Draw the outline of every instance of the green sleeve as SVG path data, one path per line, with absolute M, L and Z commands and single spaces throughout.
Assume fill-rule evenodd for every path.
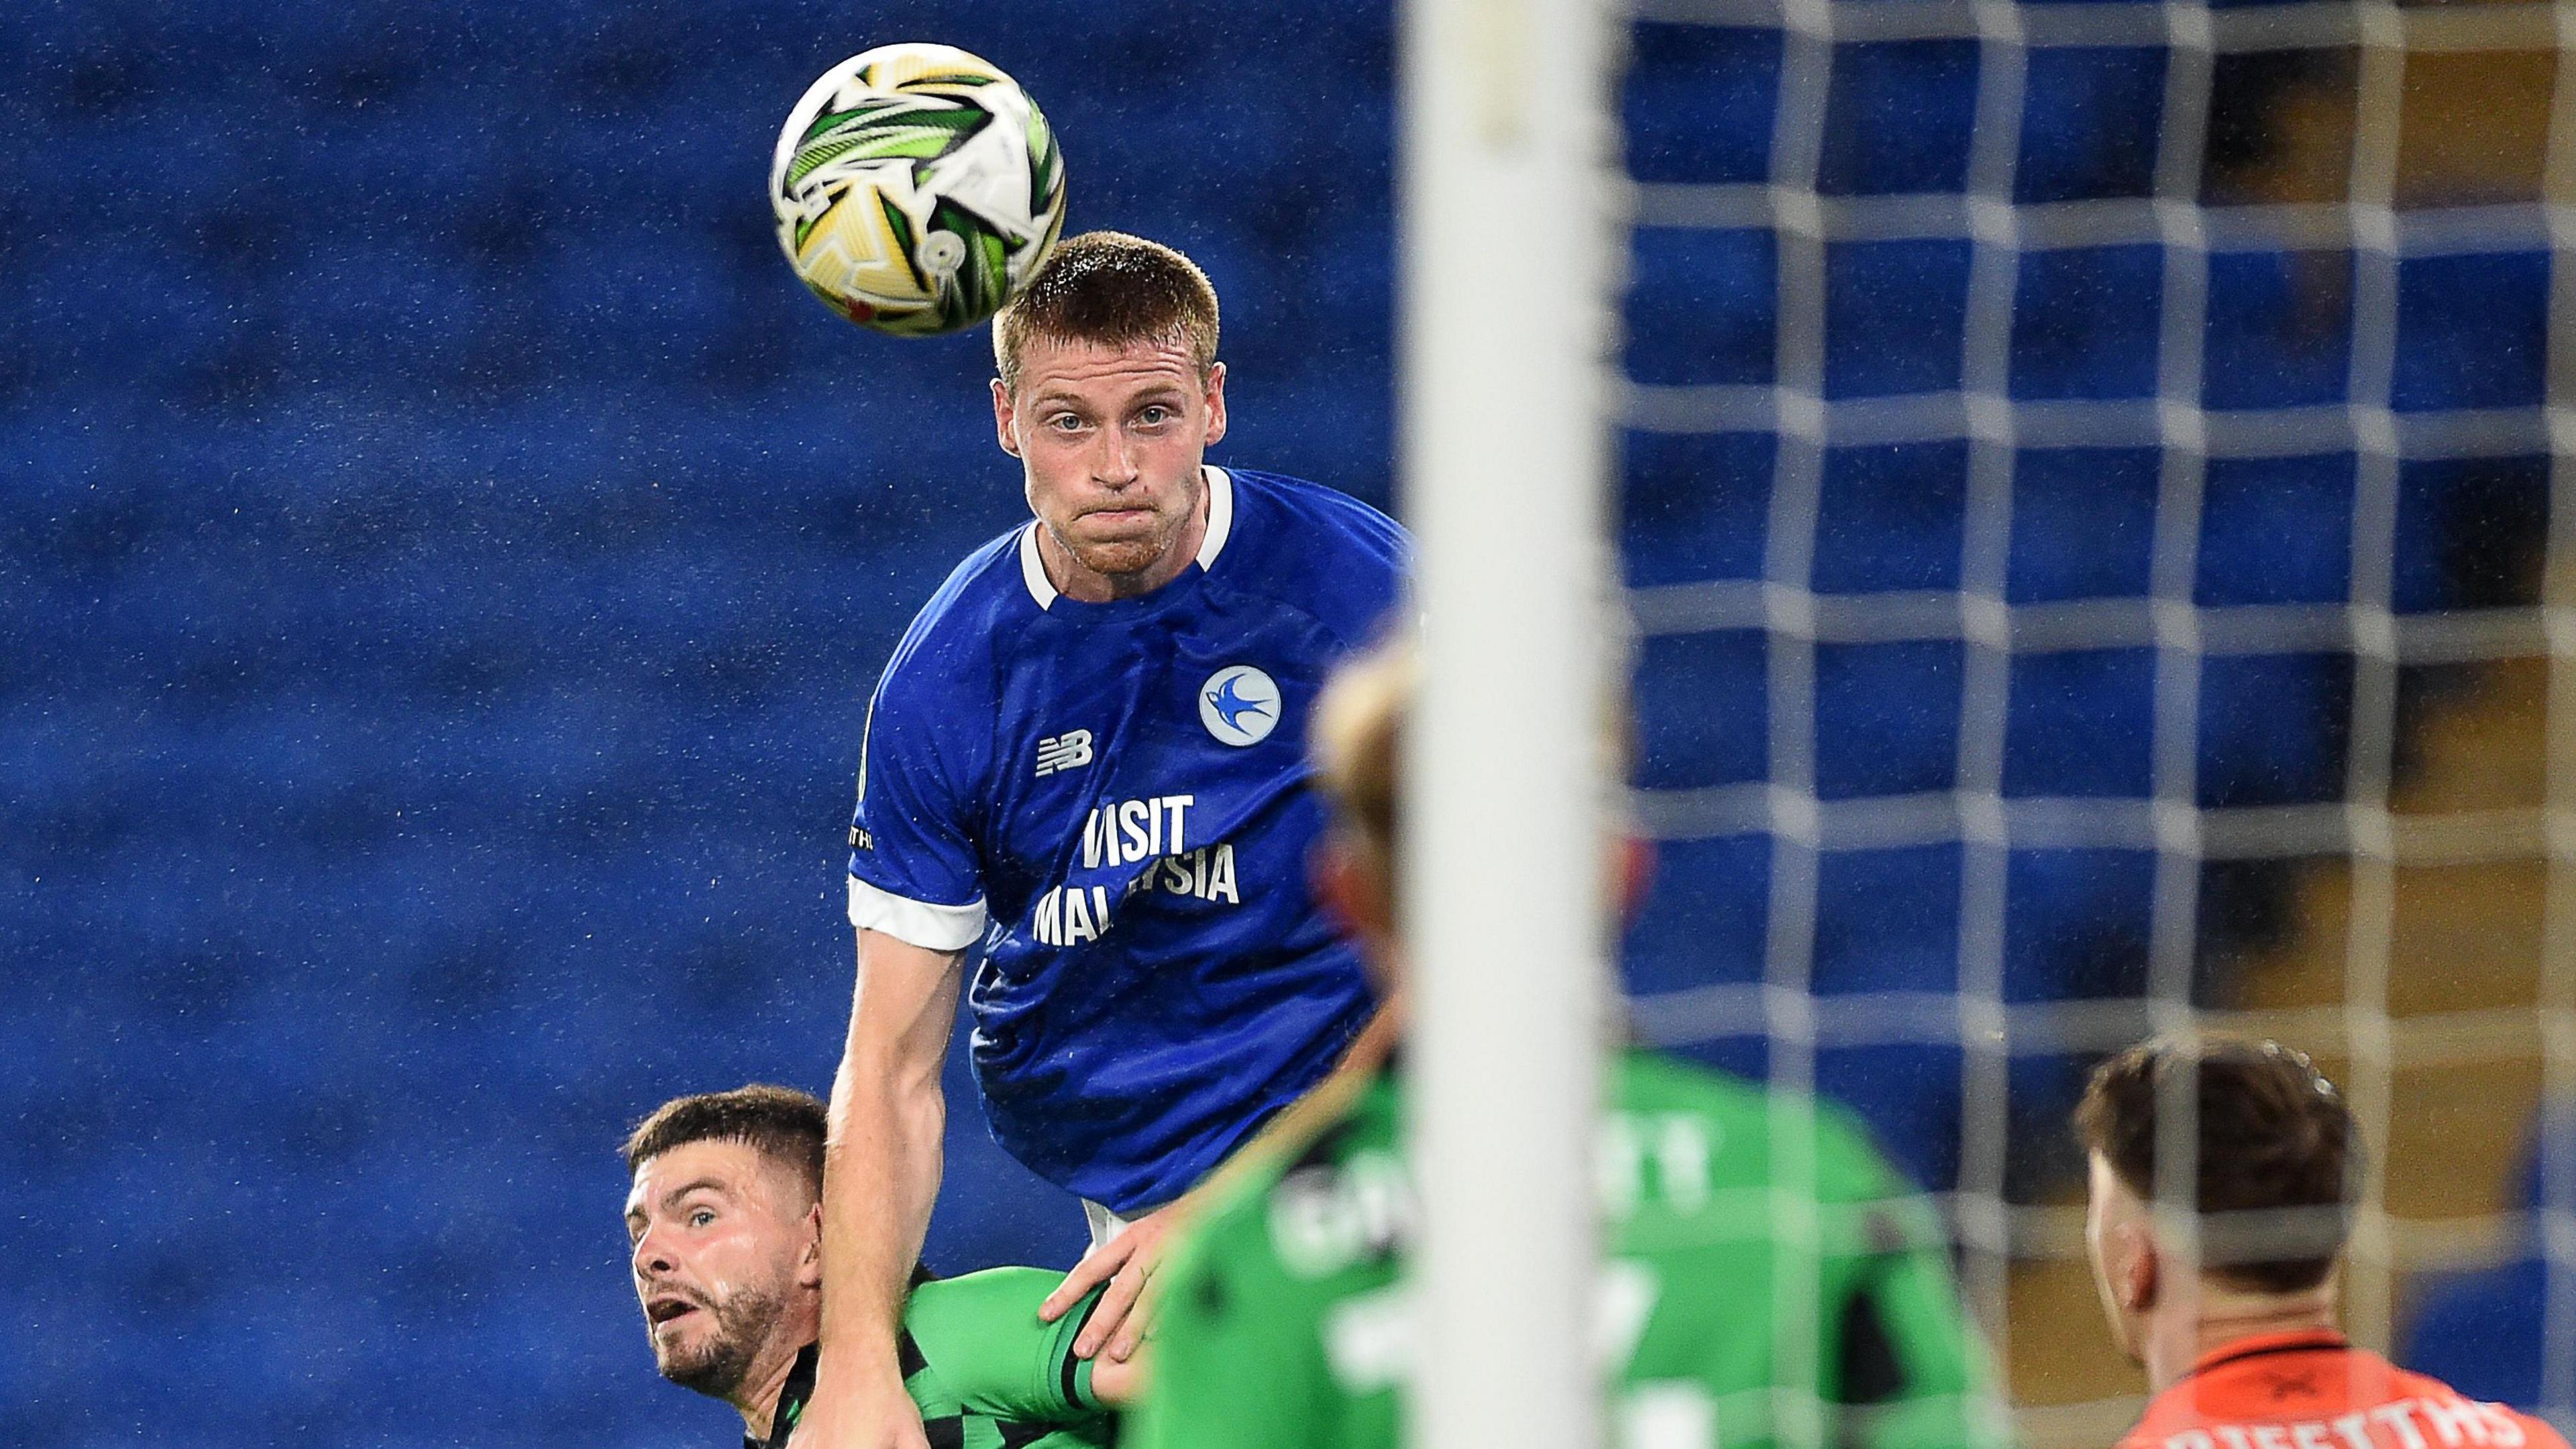
M 1166 1265 L 1144 1401 L 1122 1427 L 1121 1449 L 1301 1449 L 1337 1442 L 1335 1426 L 1341 1401 L 1324 1360 L 1318 1330 L 1322 1305 L 1315 1287 L 1289 1278 L 1271 1251 L 1261 1193 L 1207 1213 Z
M 1860 1189 L 1844 1204 L 1856 1211 L 1845 1219 L 1855 1235 L 1836 1245 L 1844 1251 L 1839 1298 L 1822 1317 L 1824 1365 L 1843 1427 L 1840 1442 L 1863 1449 L 1879 1446 L 2000 1446 L 2010 1443 L 2009 1424 L 1981 1338 L 1966 1315 L 1951 1269 L 1946 1232 L 1930 1205 L 1859 1134 L 1853 1134 L 1848 1185 Z
M 912 1291 L 903 1321 L 927 1366 L 966 1412 L 1032 1423 L 1065 1423 L 1094 1418 L 1102 1408 L 1091 1396 L 1091 1362 L 1073 1355 L 1073 1342 L 1101 1297 L 1097 1289 L 1052 1325 L 1039 1320 L 1039 1306 L 1063 1279 L 1060 1273 L 1035 1268 L 1005 1267 L 922 1283 Z
M 1841 1441 L 1852 1446 L 2003 1446 L 2010 1442 L 2009 1426 L 1980 1340 L 1967 1324 L 1946 1261 L 1911 1253 L 1869 1265 L 1828 1326 L 1838 1339 L 1831 1347 L 1846 1428 Z

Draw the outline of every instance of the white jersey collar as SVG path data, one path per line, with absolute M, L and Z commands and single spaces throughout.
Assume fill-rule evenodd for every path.
M 1234 516 L 1234 487 L 1228 470 L 1211 465 L 1203 465 L 1202 471 L 1208 486 L 1208 514 L 1206 530 L 1195 560 L 1203 571 L 1210 570 L 1229 539 Z
M 1043 524 L 1034 519 L 1022 529 L 1019 544 L 1019 554 L 1024 583 L 1028 591 L 1041 610 L 1050 609 L 1059 594 L 1046 575 L 1039 548 L 1038 536 Z
M 1210 570 L 1229 540 L 1234 517 L 1234 486 L 1227 469 L 1205 464 L 1201 469 L 1208 488 L 1208 513 L 1205 534 L 1194 560 L 1203 571 Z M 1048 610 L 1060 595 L 1047 576 L 1039 548 L 1038 536 L 1043 524 L 1034 519 L 1020 531 L 1018 550 L 1024 585 L 1040 610 Z

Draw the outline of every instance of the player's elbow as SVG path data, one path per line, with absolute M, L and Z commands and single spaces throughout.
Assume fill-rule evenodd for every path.
M 945 1099 L 938 1062 L 925 1067 L 852 1053 L 845 1054 L 836 1078 L 829 1109 L 827 1152 L 837 1158 L 861 1143 L 891 1140 L 905 1143 L 938 1142 L 945 1128 Z
M 925 1032 L 878 1028 L 855 1013 L 835 1080 L 835 1105 L 842 1096 L 866 1090 L 897 1098 L 907 1098 L 940 1092 L 946 1052 L 945 1034 L 932 1041 Z

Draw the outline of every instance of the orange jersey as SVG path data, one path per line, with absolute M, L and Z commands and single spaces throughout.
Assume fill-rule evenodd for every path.
M 2469 1400 L 2438 1380 L 2402 1370 L 2330 1330 L 2316 1329 L 2245 1337 L 2201 1357 L 2189 1375 L 2156 1397 L 2137 1426 L 2122 1439 L 2120 1449 L 2569 1449 L 2564 1439 L 2547 1423 L 2500 1405 Z

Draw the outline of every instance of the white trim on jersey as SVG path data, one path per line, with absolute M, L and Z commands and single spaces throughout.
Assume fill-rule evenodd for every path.
M 1122 1215 L 1088 1198 L 1080 1200 L 1090 1234 L 1090 1247 L 1097 1249 L 1144 1217 L 1161 1210 L 1163 1205 L 1139 1209 L 1130 1214 Z
M 984 935 L 988 911 L 982 898 L 960 907 L 923 902 L 889 893 L 853 875 L 848 878 L 848 916 L 853 927 L 880 932 L 930 951 L 961 951 L 971 946 Z
M 1060 594 L 1047 577 L 1039 549 L 1038 531 L 1043 525 L 1034 519 L 1022 529 L 1019 545 L 1019 554 L 1024 583 L 1032 597 L 1042 610 L 1049 609 Z
M 1230 538 L 1234 509 L 1234 491 L 1230 474 L 1222 467 L 1203 465 L 1202 470 L 1208 486 L 1208 516 L 1205 534 L 1195 560 L 1202 571 L 1210 569 Z M 1047 576 L 1039 548 L 1038 531 L 1043 525 L 1034 519 L 1021 532 L 1017 548 L 1025 587 L 1041 610 L 1049 610 L 1060 594 Z
M 1195 560 L 1203 571 L 1210 569 L 1228 540 L 1233 522 L 1234 492 L 1230 475 L 1224 468 L 1208 465 L 1203 468 L 1209 488 L 1208 520 L 1202 543 Z

